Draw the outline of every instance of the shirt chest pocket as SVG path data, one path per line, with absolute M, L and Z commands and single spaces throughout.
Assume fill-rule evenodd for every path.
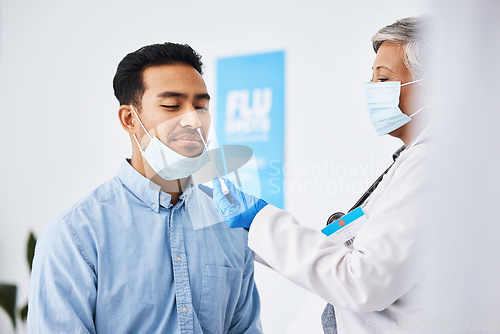
M 243 271 L 239 269 L 220 266 L 204 265 L 203 268 L 201 298 L 198 318 L 201 326 L 205 332 L 216 334 L 228 332 L 227 331 L 233 317 L 241 290 L 242 278 Z

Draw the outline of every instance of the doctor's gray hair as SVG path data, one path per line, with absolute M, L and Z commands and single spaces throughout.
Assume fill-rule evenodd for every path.
M 392 24 L 382 28 L 372 37 L 372 43 L 375 54 L 383 43 L 401 45 L 404 52 L 404 63 L 412 75 L 414 80 L 427 78 L 428 66 L 427 60 L 429 51 L 429 33 L 431 22 L 431 17 L 427 15 L 417 17 L 412 17 L 401 19 Z

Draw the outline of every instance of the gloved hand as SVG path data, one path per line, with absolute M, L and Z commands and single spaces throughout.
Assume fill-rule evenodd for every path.
M 227 179 L 223 179 L 226 184 L 229 191 L 228 195 L 224 195 L 219 178 L 215 178 L 213 181 L 214 188 L 213 189 L 201 184 L 198 187 L 207 194 L 213 198 L 215 206 L 218 212 L 224 219 L 230 228 L 245 228 L 249 229 L 254 218 L 259 211 L 267 205 L 265 201 L 243 192 L 238 189 Z

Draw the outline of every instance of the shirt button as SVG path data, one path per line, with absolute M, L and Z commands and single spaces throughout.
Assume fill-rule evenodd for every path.
M 165 198 L 164 194 L 163 196 L 162 194 L 160 197 L 161 200 L 164 200 Z
M 156 209 L 157 205 L 154 203 L 152 203 L 152 208 L 155 209 Z
M 181 309 L 181 310 L 183 313 L 187 313 L 188 310 L 186 306 L 183 306 Z
M 181 256 L 177 256 L 176 259 L 177 262 L 181 262 L 182 259 Z

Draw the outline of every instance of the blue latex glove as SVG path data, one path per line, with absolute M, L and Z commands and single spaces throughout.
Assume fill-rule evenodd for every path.
M 203 191 L 213 198 L 215 206 L 218 212 L 224 219 L 230 228 L 245 228 L 249 229 L 254 218 L 259 211 L 267 205 L 265 201 L 243 192 L 238 189 L 228 180 L 224 179 L 225 182 L 229 191 L 228 195 L 224 195 L 221 186 L 220 180 L 216 177 L 213 181 L 214 188 L 213 189 L 201 184 L 198 187 Z

